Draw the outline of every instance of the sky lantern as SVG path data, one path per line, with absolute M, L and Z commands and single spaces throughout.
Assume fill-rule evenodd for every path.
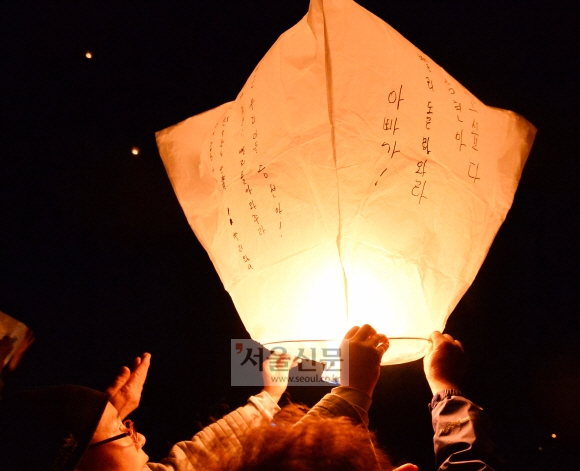
M 515 112 L 488 107 L 386 23 L 351 0 L 312 0 L 307 15 L 279 38 L 255 68 L 235 100 L 156 133 L 159 150 L 178 199 L 193 230 L 207 252 L 252 338 L 266 346 L 285 345 L 289 351 L 307 356 L 312 347 L 334 346 L 350 326 L 369 323 L 392 339 L 382 364 L 397 364 L 423 357 L 431 331 L 444 329 L 446 320 L 474 279 L 510 206 L 537 129 Z

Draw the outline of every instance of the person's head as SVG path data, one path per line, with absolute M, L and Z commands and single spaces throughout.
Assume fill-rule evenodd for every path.
M 145 442 L 145 437 L 134 429 L 132 422 L 128 421 L 123 422 L 114 406 L 108 402 L 87 449 L 76 469 L 80 471 L 106 470 L 111 471 L 141 471 L 146 468 L 148 456 L 142 449 Z
M 354 425 L 351 420 L 345 417 L 304 417 L 308 408 L 296 404 L 283 407 L 271 422 L 266 422 L 246 434 L 241 441 L 242 448 L 241 453 L 220 457 L 217 461 L 213 458 L 214 453 L 209 449 L 208 457 L 209 462 L 201 462 L 201 467 L 207 471 L 375 471 L 392 471 L 394 468 L 385 452 L 377 446 L 374 434 L 362 425 Z M 221 452 L 218 446 L 216 453 Z
M 30 471 L 82 471 L 105 470 L 142 471 L 149 457 L 141 450 L 146 439 L 136 431 L 129 421 L 122 423 L 118 412 L 108 399 L 108 394 L 81 386 L 65 385 L 24 391 L 2 400 L 0 404 L 0 456 L 3 471 L 23 470 Z
M 303 425 L 299 424 L 290 427 L 275 423 L 266 427 L 258 433 L 253 434 L 251 439 L 246 442 L 242 462 L 236 471 L 313 471 L 388 471 L 394 468 L 386 454 L 376 446 L 373 435 L 365 427 L 353 425 L 351 421 L 343 417 L 336 418 L 318 418 Z
M 80 386 L 64 385 L 23 391 L 0 400 L 0 454 L 3 471 L 19 470 L 36 471 L 72 471 L 82 457 L 88 446 L 108 404 L 108 396 L 101 392 Z

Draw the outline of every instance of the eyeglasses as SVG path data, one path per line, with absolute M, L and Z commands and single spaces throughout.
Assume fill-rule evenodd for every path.
M 128 436 L 132 438 L 133 441 L 136 445 L 138 442 L 138 436 L 134 426 L 134 423 L 130 420 L 124 420 L 123 424 L 128 430 L 123 433 L 109 438 L 89 445 L 89 449 L 120 439 Z

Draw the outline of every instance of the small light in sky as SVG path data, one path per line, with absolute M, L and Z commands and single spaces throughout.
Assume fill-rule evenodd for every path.
M 553 434 L 552 432 L 551 437 L 555 439 L 557 436 L 554 432 Z
M 135 146 L 133 146 L 131 151 L 133 155 L 138 155 L 139 153 L 139 148 Z
M 89 51 L 87 51 L 85 55 L 85 56 L 87 59 L 91 59 L 92 57 L 92 53 Z

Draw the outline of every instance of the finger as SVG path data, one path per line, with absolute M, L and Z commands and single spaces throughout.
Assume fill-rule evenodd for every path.
M 429 357 L 433 352 L 434 348 L 434 345 L 432 341 L 430 340 L 428 340 L 427 349 L 424 357 L 425 359 Z
M 151 356 L 149 353 L 145 353 L 140 359 L 140 363 L 136 366 L 126 384 L 126 388 L 133 387 L 142 388 L 146 379 L 147 374 L 150 364 L 150 360 Z
M 366 342 L 374 347 L 376 347 L 385 341 L 388 338 L 383 334 L 376 333 L 370 337 L 366 340 Z
M 144 374 L 146 375 L 150 365 L 151 356 L 149 353 L 145 353 L 140 357 L 138 357 L 138 364 L 135 369 L 135 372 L 137 372 L 140 374 Z
M 379 352 L 381 359 L 382 357 L 388 349 L 390 345 L 389 341 L 385 336 L 385 340 L 376 347 L 378 352 Z
M 425 358 L 427 358 L 432 354 L 435 349 L 441 342 L 443 338 L 443 335 L 438 331 L 433 331 L 429 336 L 427 340 L 428 340 L 428 344 L 427 349 L 425 356 Z
M 459 340 L 455 340 L 455 342 L 460 348 L 464 353 L 464 348 L 462 344 Z
M 111 397 L 115 395 L 118 391 L 124 387 L 131 375 L 131 372 L 127 366 L 123 366 L 119 374 L 114 381 L 105 391 Z
M 358 331 L 353 338 L 355 340 L 360 341 L 364 341 L 368 339 L 372 335 L 376 334 L 376 330 L 371 326 L 368 324 L 364 324 Z
M 377 334 L 379 337 L 379 345 L 384 344 L 389 344 L 389 340 L 386 335 L 382 334 Z
M 354 326 L 345 334 L 344 339 L 349 339 L 353 337 L 359 329 L 359 326 Z
M 430 335 L 428 339 L 434 345 L 436 345 L 442 341 L 443 335 L 438 331 L 433 331 Z
M 443 334 L 444 337 L 452 342 L 454 342 L 455 341 L 451 335 L 446 333 L 447 334 Z

